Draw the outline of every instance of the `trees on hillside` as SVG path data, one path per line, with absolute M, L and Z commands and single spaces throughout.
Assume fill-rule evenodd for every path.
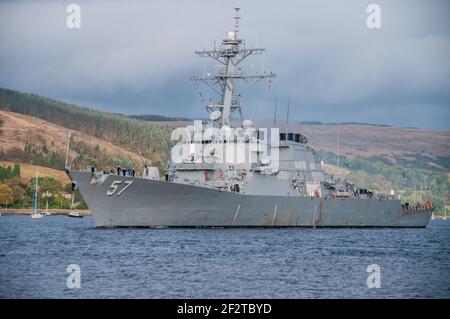
M 35 177 L 26 182 L 20 178 L 20 164 L 15 164 L 12 169 L 11 166 L 5 167 L 0 166 L 0 207 L 19 208 L 29 208 L 32 206 L 35 189 Z M 71 182 L 64 186 L 58 181 L 50 177 L 41 176 L 38 180 L 38 208 L 43 209 L 48 201 L 48 208 L 69 208 L 70 204 Z M 77 201 L 81 201 L 81 205 L 77 208 L 84 209 L 87 207 L 77 193 L 76 195 Z
M 0 165 L 0 181 L 11 178 L 16 177 L 20 177 L 20 168 L 19 164 L 15 164 L 12 169 L 11 166 L 5 167 L 1 167 Z
M 7 206 L 12 204 L 14 200 L 13 193 L 10 187 L 6 184 L 0 184 L 0 204 L 6 206 Z

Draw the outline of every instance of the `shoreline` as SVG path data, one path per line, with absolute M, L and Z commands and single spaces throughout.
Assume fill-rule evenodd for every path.
M 0 215 L 5 216 L 22 216 L 29 215 L 31 214 L 33 210 L 32 208 L 18 209 L 7 209 L 3 208 L 1 209 L 0 210 Z M 68 215 L 71 211 L 70 209 L 48 209 L 48 213 L 52 216 L 64 216 Z M 74 210 L 77 211 L 80 215 L 87 216 L 92 216 L 92 213 L 88 210 Z M 37 211 L 43 214 L 47 212 L 45 209 L 38 209 Z
M 450 218 L 450 216 L 446 216 L 440 215 L 436 216 L 435 214 L 434 219 L 434 220 L 439 219 Z M 434 218 L 430 219 L 433 220 L 433 219 Z
M 29 215 L 31 214 L 33 209 L 32 208 L 18 209 L 9 209 L 1 208 L 0 211 L 0 215 L 3 216 L 20 216 Z M 52 216 L 64 216 L 68 215 L 71 211 L 70 209 L 48 209 L 48 213 Z M 74 210 L 80 213 L 80 215 L 87 216 L 92 216 L 92 213 L 88 209 L 86 210 Z M 446 218 L 450 216 L 436 215 L 434 215 L 434 220 L 442 219 Z M 39 209 L 38 212 L 45 214 L 47 210 L 43 209 Z

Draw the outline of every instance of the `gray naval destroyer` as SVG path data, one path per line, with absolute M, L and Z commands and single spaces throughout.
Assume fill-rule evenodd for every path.
M 252 122 L 244 117 L 237 82 L 242 80 L 249 84 L 265 79 L 269 80 L 275 77 L 273 72 L 251 73 L 242 71 L 240 63 L 250 56 L 262 53 L 264 49 L 247 47 L 244 40 L 238 37 L 239 9 L 236 9 L 234 30 L 228 33 L 221 45 L 211 50 L 195 51 L 199 56 L 212 58 L 221 65 L 215 74 L 191 75 L 191 80 L 203 83 L 218 91 L 219 101 L 207 100 L 206 109 L 209 114 L 209 121 L 195 121 L 194 125 L 174 130 L 171 157 L 162 180 L 156 167 L 146 167 L 141 175 L 97 171 L 94 167 L 87 171 L 67 169 L 74 189 L 79 191 L 94 216 L 97 227 L 426 227 L 433 210 L 432 204 L 418 205 L 402 205 L 400 201 L 394 198 L 394 194 L 378 195 L 366 189 L 357 187 L 352 183 L 325 173 L 320 160 L 304 134 L 287 130 L 255 128 Z M 239 120 L 232 122 L 232 114 L 239 114 Z

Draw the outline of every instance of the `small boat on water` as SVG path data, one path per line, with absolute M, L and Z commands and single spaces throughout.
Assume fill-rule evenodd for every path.
M 51 216 L 51 214 L 48 210 L 48 195 L 49 197 L 48 192 L 47 190 L 46 197 L 46 205 L 45 216 Z
M 33 213 L 32 215 L 31 213 L 31 218 L 34 219 L 39 219 L 43 218 L 44 215 L 40 213 Z
M 71 211 L 68 215 L 68 217 L 77 218 L 83 218 L 84 216 L 79 213 L 80 212 L 75 211 Z
M 74 193 L 72 193 L 71 200 L 71 210 L 68 214 L 68 217 L 77 218 L 83 218 L 84 216 L 78 212 L 73 210 L 77 205 L 78 207 L 79 202 L 75 203 L 74 200 Z
M 43 218 L 44 215 L 38 212 L 37 209 L 37 201 L 38 183 L 38 172 L 36 172 L 35 185 L 34 200 L 34 208 L 32 213 L 31 216 L 32 219 L 39 219 Z

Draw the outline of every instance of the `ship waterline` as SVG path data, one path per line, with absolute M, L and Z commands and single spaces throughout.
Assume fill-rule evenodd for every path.
M 431 210 L 424 210 L 409 212 L 405 211 L 398 200 L 363 199 L 309 198 L 290 196 L 245 195 L 195 186 L 123 176 L 107 175 L 102 182 L 94 181 L 92 173 L 87 171 L 70 171 L 70 175 L 93 214 L 97 227 L 426 227 L 431 215 Z M 120 190 L 111 195 L 111 185 L 127 185 L 131 185 L 119 195 Z

